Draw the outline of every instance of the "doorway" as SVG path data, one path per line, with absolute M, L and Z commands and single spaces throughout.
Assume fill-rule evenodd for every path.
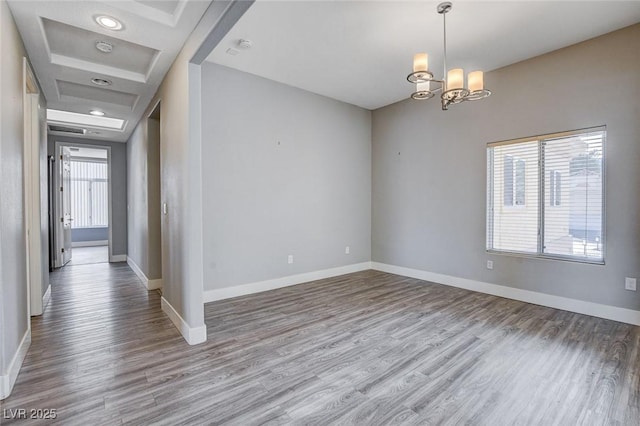
M 111 216 L 112 216 L 110 179 L 111 175 L 111 162 L 110 147 L 81 144 L 74 145 L 68 142 L 56 142 L 55 149 L 57 164 L 55 176 L 54 191 L 55 208 L 57 221 L 54 234 L 55 246 L 54 267 L 68 266 L 109 262 L 111 251 Z
M 38 84 L 26 58 L 23 58 L 23 122 L 24 126 L 23 149 L 23 161 L 24 205 L 26 277 L 27 287 L 27 317 L 41 315 L 48 302 L 50 295 L 49 278 L 46 266 L 48 257 L 46 207 L 46 188 L 43 184 L 43 178 L 46 168 L 46 146 L 47 140 L 46 131 L 45 100 L 40 92 Z

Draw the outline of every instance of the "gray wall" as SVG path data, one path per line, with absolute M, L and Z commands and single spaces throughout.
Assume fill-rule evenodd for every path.
M 147 168 L 147 188 L 148 206 L 147 224 L 149 232 L 148 237 L 148 272 L 147 277 L 150 279 L 158 279 L 162 277 L 162 257 L 161 212 L 162 205 L 161 198 L 161 173 L 160 140 L 161 142 L 159 111 L 158 112 L 158 118 L 149 118 L 147 121 L 148 135 Z
M 203 250 L 201 192 L 202 177 L 201 172 L 200 105 L 200 83 L 199 66 L 190 62 L 205 41 L 212 41 L 211 33 L 215 32 L 219 36 L 224 36 L 229 27 L 222 24 L 235 14 L 225 15 L 228 7 L 233 7 L 228 1 L 214 1 L 207 10 L 169 70 L 144 115 L 149 117 L 157 103 L 161 101 L 160 116 L 160 159 L 161 203 L 167 203 L 169 213 L 161 216 L 162 275 L 163 297 L 192 329 L 206 330 L 204 319 L 202 255 Z M 137 126 L 136 131 L 147 126 L 143 119 Z
M 363 109 L 265 79 L 206 62 L 202 68 L 203 118 L 202 135 L 205 290 L 237 285 L 362 262 L 370 260 L 371 228 L 371 113 Z M 294 255 L 294 263 L 290 265 L 286 261 L 289 254 Z M 350 254 L 345 254 L 345 246 L 350 246 Z
M 373 213 L 372 257 L 374 261 L 637 310 L 640 306 L 640 293 L 624 291 L 624 276 L 640 277 L 640 229 L 638 218 L 640 206 L 640 51 L 640 24 L 619 31 L 488 73 L 485 82 L 495 93 L 487 100 L 453 106 L 446 112 L 441 111 L 438 101 L 404 101 L 373 112 Z M 605 266 L 487 254 L 485 250 L 486 162 L 486 146 L 488 142 L 590 127 L 607 125 L 606 162 L 606 262 Z M 486 270 L 486 260 L 494 260 L 494 270 Z
M 23 203 L 23 67 L 24 47 L 6 2 L 0 2 L 0 56 L 2 60 L 0 75 L 0 150 L 0 233 L 0 375 L 6 375 L 9 364 L 15 355 L 19 345 L 29 326 L 27 304 L 25 227 Z
M 128 195 L 128 255 L 149 279 L 156 279 L 162 277 L 160 213 L 161 209 L 160 194 L 160 125 L 158 120 L 145 118 L 138 125 L 127 143 Z
M 76 228 L 71 230 L 72 238 L 72 242 L 79 242 L 100 241 L 104 241 L 108 240 L 108 227 L 100 227 L 98 228 Z
M 126 143 L 93 140 L 61 136 L 49 134 L 48 139 L 48 147 L 49 155 L 54 155 L 56 142 L 62 142 L 77 145 L 82 145 L 84 144 L 111 147 L 111 177 L 112 199 L 112 255 L 127 255 L 127 161 L 126 157 L 127 151 Z

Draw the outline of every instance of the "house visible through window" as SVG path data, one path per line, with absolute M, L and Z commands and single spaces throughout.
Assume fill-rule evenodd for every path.
M 107 161 L 100 159 L 84 159 L 71 157 L 71 216 L 73 217 L 72 228 L 95 228 L 108 226 L 108 178 Z
M 603 193 L 604 155 L 604 144 L 606 133 L 603 127 L 581 131 L 489 144 L 487 150 L 487 249 L 493 251 L 520 253 L 532 255 L 600 263 L 604 261 Z
M 549 190 L 550 206 L 561 206 L 561 185 L 562 177 L 560 172 L 556 170 L 551 170 L 549 173 Z
M 511 155 L 505 155 L 504 162 L 504 206 L 525 206 L 525 198 L 526 180 L 525 178 L 526 164 L 524 160 L 516 158 Z

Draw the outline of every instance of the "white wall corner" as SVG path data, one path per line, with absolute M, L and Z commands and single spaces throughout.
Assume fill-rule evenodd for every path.
M 11 394 L 24 360 L 26 356 L 31 343 L 31 328 L 29 327 L 26 331 L 16 352 L 7 369 L 0 378 L 0 401 L 6 398 Z
M 278 278 L 268 280 L 245 284 L 204 291 L 203 299 L 205 303 L 247 295 L 271 290 L 303 283 L 347 274 L 361 271 L 371 269 L 371 262 L 360 263 L 305 273 Z
M 194 345 L 206 342 L 207 338 L 206 327 L 204 324 L 198 327 L 192 327 L 187 323 L 167 300 L 163 297 L 161 297 L 161 306 L 163 311 L 173 323 L 182 335 L 189 345 Z
M 372 269 L 431 282 L 460 288 L 548 307 L 635 325 L 640 325 L 640 311 L 568 298 L 564 297 L 488 283 L 425 271 L 376 262 L 372 262 Z
M 51 298 L 51 285 L 49 285 L 44 295 L 43 294 L 42 310 L 44 313 L 44 311 L 48 304 Z
M 113 263 L 116 262 L 126 262 L 127 260 L 127 255 L 125 254 L 121 255 L 110 255 L 109 258 L 109 262 Z

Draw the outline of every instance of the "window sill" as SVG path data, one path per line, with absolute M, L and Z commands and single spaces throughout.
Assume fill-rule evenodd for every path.
M 605 266 L 605 259 L 598 259 L 580 258 L 557 255 L 544 255 L 522 252 L 517 252 L 494 250 L 487 249 L 485 253 L 496 255 L 530 259 L 541 260 L 559 261 L 583 264 Z

